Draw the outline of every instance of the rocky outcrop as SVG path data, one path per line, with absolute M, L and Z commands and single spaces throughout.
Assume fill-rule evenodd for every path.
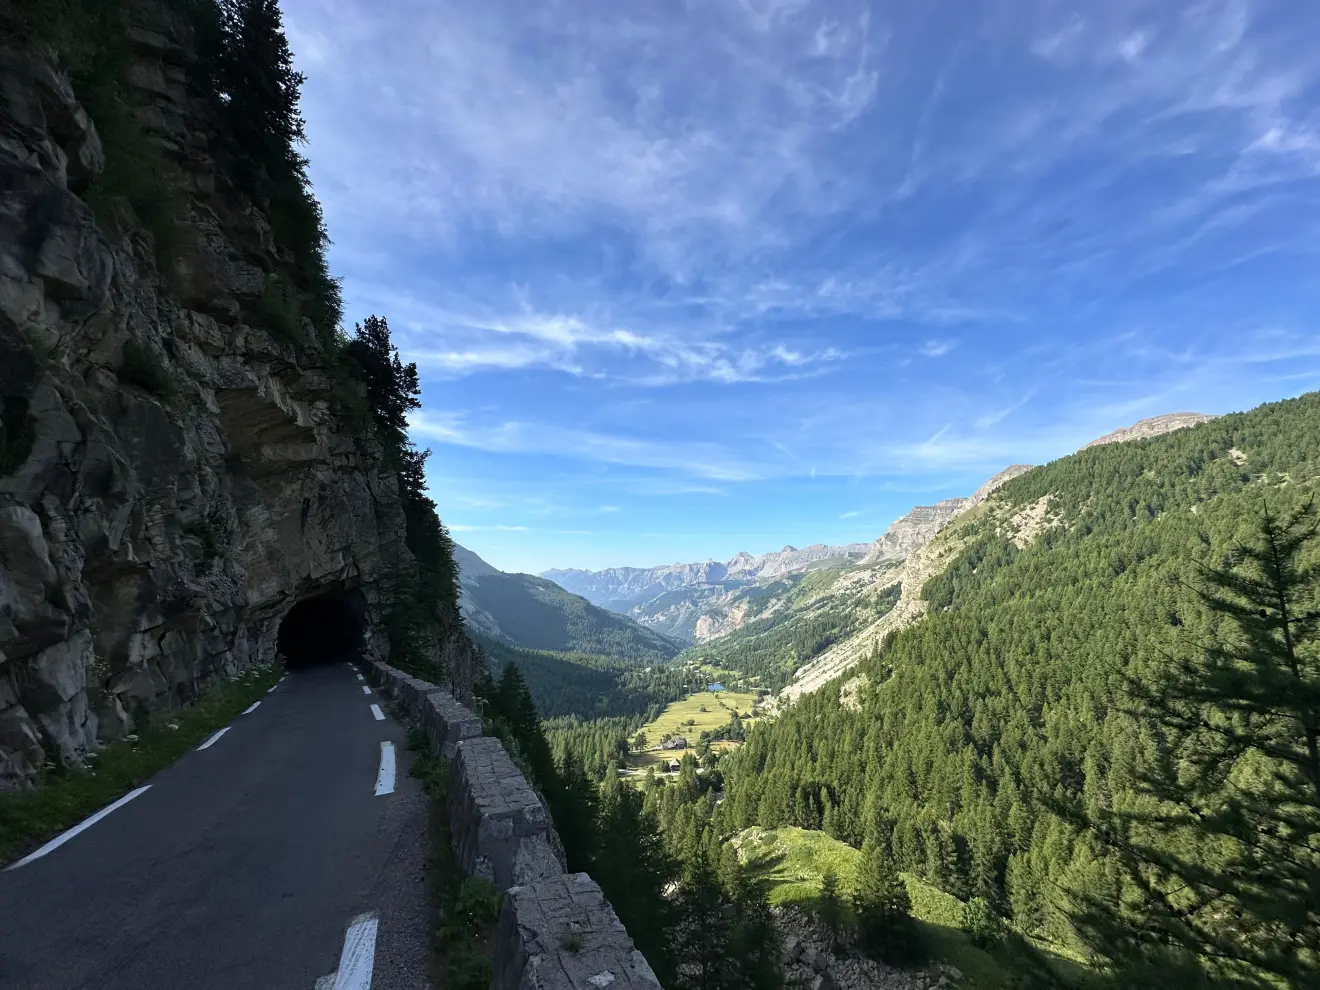
M 871 563 L 886 560 L 902 560 L 927 543 L 951 520 L 971 505 L 971 498 L 955 498 L 938 502 L 930 506 L 918 506 L 891 524 L 884 534 L 871 545 L 866 562 Z
M 659 990 L 659 983 L 598 886 L 586 873 L 566 874 L 562 846 L 546 808 L 496 737 L 481 737 L 481 720 L 444 690 L 377 661 L 367 661 L 368 678 L 425 728 L 432 753 L 449 760 L 448 817 L 455 857 L 463 872 L 490 880 L 504 893 L 497 932 L 492 987 L 502 990 L 576 990 L 613 987 L 617 990 Z
M 1215 418 L 1211 415 L 1191 412 L 1182 412 L 1156 416 L 1141 420 L 1131 426 L 1119 429 L 1085 444 L 1082 450 L 1097 446 L 1152 437 L 1197 425 Z
M 274 336 L 258 314 L 267 275 L 284 263 L 261 211 L 220 194 L 204 124 L 187 84 L 191 54 L 187 29 L 170 5 L 144 1 L 134 4 L 130 74 L 140 117 L 181 177 L 186 212 L 170 272 L 158 271 L 154 240 L 122 201 L 92 211 L 82 197 L 106 163 L 98 134 L 68 80 L 34 49 L 0 45 L 0 572 L 0 788 L 24 785 L 46 761 L 77 763 L 101 741 L 129 733 L 140 714 L 189 704 L 208 681 L 273 658 L 281 618 L 302 598 L 354 588 L 373 603 L 378 576 L 408 564 L 398 486 L 368 430 L 346 428 L 336 413 L 334 384 L 315 346 L 295 348 Z M 466 655 L 459 628 L 446 648 L 460 667 Z M 367 628 L 367 649 L 383 647 Z
M 813 990 L 938 990 L 958 986 L 964 975 L 953 965 L 935 963 L 923 970 L 901 970 L 868 958 L 849 946 L 831 946 L 828 936 L 814 920 L 795 908 L 775 909 L 776 919 L 783 934 L 781 953 L 786 987 L 809 987 Z

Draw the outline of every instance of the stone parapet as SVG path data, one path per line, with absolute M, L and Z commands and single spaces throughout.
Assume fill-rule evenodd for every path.
M 544 804 L 497 738 L 482 735 L 481 717 L 456 701 L 450 692 L 378 661 L 366 660 L 366 678 L 426 730 L 432 752 L 449 761 L 448 813 L 455 858 L 466 874 L 488 879 L 504 893 L 495 952 L 493 990 L 660 990 L 658 981 L 598 886 L 586 873 L 566 874 L 561 844 Z
M 561 874 L 509 889 L 505 894 L 498 926 L 492 990 L 658 990 L 660 985 L 649 964 L 635 946 L 597 884 L 585 873 Z

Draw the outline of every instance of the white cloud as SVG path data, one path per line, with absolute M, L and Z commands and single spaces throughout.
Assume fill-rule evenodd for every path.
M 921 354 L 930 358 L 936 358 L 941 357 L 951 352 L 955 346 L 953 341 L 933 339 L 925 342 L 920 349 Z
M 842 513 L 838 517 L 841 521 L 858 517 L 864 514 L 861 510 L 855 510 Z

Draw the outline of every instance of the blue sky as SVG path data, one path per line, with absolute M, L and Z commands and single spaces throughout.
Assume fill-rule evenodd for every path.
M 1173 411 L 1228 412 L 1320 387 L 1320 4 L 1261 0 L 875 3 L 796 0 L 461 0 L 284 0 L 287 28 L 302 71 L 312 176 L 333 237 L 332 266 L 343 278 L 349 320 L 385 314 L 401 349 L 422 371 L 424 409 L 412 421 L 415 440 L 433 449 L 428 480 L 442 516 L 458 540 L 504 570 L 656 564 L 826 542 L 869 541 L 912 505 L 967 493 L 1009 462 L 1041 463 L 1144 416 Z

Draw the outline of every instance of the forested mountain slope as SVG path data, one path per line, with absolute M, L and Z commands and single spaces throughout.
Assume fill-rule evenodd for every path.
M 460 608 L 472 632 L 484 638 L 531 650 L 563 651 L 602 655 L 643 664 L 657 663 L 677 654 L 681 645 L 625 617 L 598 607 L 546 579 L 526 574 L 512 574 L 499 571 L 465 548 L 455 547 L 460 579 Z
M 1153 438 L 1092 447 L 1009 480 L 989 503 L 952 524 L 946 565 L 923 586 L 928 615 L 889 638 L 856 669 L 866 680 L 851 679 L 852 704 L 841 704 L 842 678 L 801 699 L 778 718 L 756 726 L 737 756 L 724 762 L 727 822 L 731 827 L 792 825 L 823 830 L 857 845 L 870 833 L 890 851 L 898 869 L 919 874 L 959 897 L 982 896 L 1028 930 L 1063 942 L 1074 938 L 1057 896 L 1066 888 L 1107 891 L 1115 873 L 1107 853 L 1044 803 L 1077 799 L 1090 814 L 1132 802 L 1133 783 L 1161 739 L 1117 704 L 1124 675 L 1147 681 L 1167 655 L 1185 655 L 1227 628 L 1203 606 L 1195 591 L 1198 563 L 1221 567 L 1235 543 L 1249 537 L 1264 501 L 1278 514 L 1311 498 L 1320 472 L 1320 394 L 1314 393 Z

